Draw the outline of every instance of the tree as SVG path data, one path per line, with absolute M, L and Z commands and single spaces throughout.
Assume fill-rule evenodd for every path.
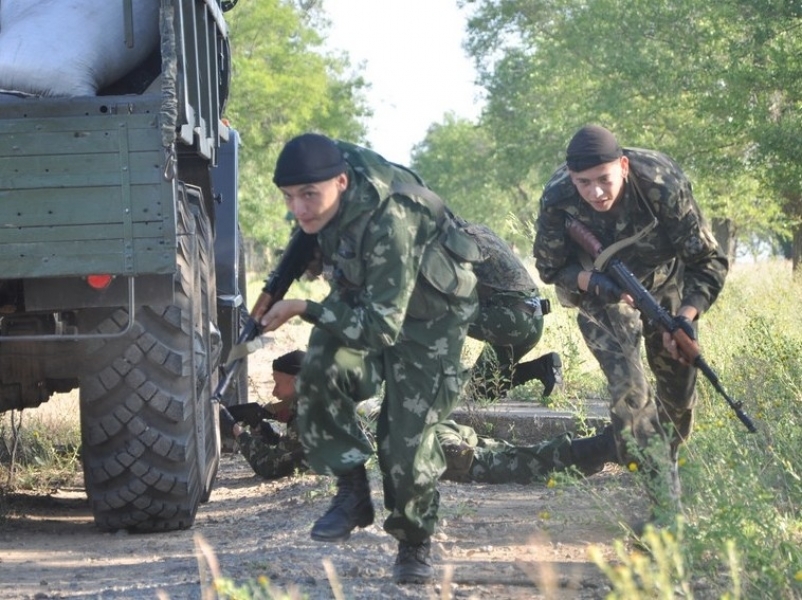
M 493 142 L 486 132 L 468 120 L 459 118 L 452 114 L 447 114 L 443 123 L 433 124 L 428 130 L 425 139 L 412 149 L 411 167 L 425 179 L 428 185 L 440 195 L 456 213 L 471 221 L 483 222 L 495 228 L 501 225 L 508 214 L 514 210 L 509 196 L 502 193 L 495 185 L 495 179 L 492 169 L 492 157 L 495 151 Z
M 345 56 L 323 52 L 323 35 L 328 25 L 322 15 L 320 2 L 291 2 L 279 0 L 260 0 L 256 2 L 241 2 L 227 14 L 233 55 L 233 72 L 230 97 L 225 113 L 241 136 L 240 192 L 241 222 L 246 236 L 272 248 L 282 248 L 288 240 L 289 225 L 281 196 L 272 183 L 273 168 L 279 151 L 287 140 L 304 131 L 318 131 L 331 136 L 357 141 L 364 139 L 366 130 L 361 120 L 371 115 L 363 95 L 367 85 Z
M 742 43 L 756 32 L 755 24 L 741 15 L 744 4 L 782 4 L 771 0 L 726 0 L 717 4 L 695 0 L 634 0 L 624 3 L 613 0 L 480 0 L 462 3 L 474 9 L 470 19 L 468 48 L 479 69 L 481 82 L 487 90 L 488 104 L 481 123 L 491 131 L 497 148 L 497 172 L 503 185 L 538 189 L 561 159 L 571 133 L 588 122 L 600 123 L 614 130 L 624 145 L 658 148 L 673 156 L 690 174 L 701 202 L 709 216 L 730 220 L 741 235 L 780 228 L 779 193 L 765 186 L 754 159 L 757 142 L 755 120 L 763 118 L 752 103 L 742 101 L 754 90 L 745 74 L 737 72 L 753 62 L 733 65 L 733 48 L 741 49 L 737 56 L 745 56 Z
M 802 6 L 797 2 L 787 2 L 776 0 L 732 0 L 748 31 L 734 51 L 733 68 L 733 101 L 748 107 L 751 118 L 749 122 L 754 142 L 753 160 L 761 181 L 781 202 L 782 226 L 775 229 L 782 240 L 790 240 L 791 257 L 794 271 L 802 264 L 802 149 L 799 142 L 802 135 L 802 117 L 799 112 L 802 105 L 802 67 L 798 59 L 802 51 Z

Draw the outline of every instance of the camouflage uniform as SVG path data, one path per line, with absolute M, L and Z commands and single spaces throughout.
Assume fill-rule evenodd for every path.
M 496 484 L 497 483 L 516 483 L 527 484 L 544 480 L 549 472 L 567 470 L 573 463 L 571 444 L 572 436 L 568 432 L 533 446 L 516 446 L 502 440 L 478 436 L 473 428 L 449 420 L 437 426 L 437 436 L 443 448 L 466 445 L 473 449 L 473 461 L 464 477 L 453 477 L 454 480 Z M 445 473 L 442 479 L 453 479 Z
M 324 264 L 332 270 L 331 291 L 321 303 L 310 301 L 303 318 L 314 324 L 304 362 L 297 379 L 299 432 L 310 467 L 321 474 L 344 475 L 365 462 L 373 448 L 359 426 L 355 404 L 380 392 L 382 381 L 386 387 L 377 425 L 377 450 L 383 479 L 385 506 L 390 512 L 383 527 L 397 539 L 416 544 L 428 539 L 435 529 L 439 499 L 436 483 L 446 464 L 434 427 L 448 416 L 456 403 L 463 378 L 460 357 L 468 326 L 476 311 L 475 278 L 468 264 L 454 258 L 445 248 L 463 247 L 466 258 L 475 258 L 476 247 L 458 231 L 441 218 L 442 209 L 421 191 L 421 182 L 412 172 L 390 163 L 366 149 L 338 141 L 348 164 L 349 185 L 342 197 L 339 212 L 317 235 Z
M 275 479 L 291 475 L 295 470 L 305 471 L 307 467 L 304 457 L 302 445 L 298 437 L 293 417 L 287 423 L 287 433 L 282 436 L 277 444 L 269 444 L 259 435 L 254 435 L 244 430 L 236 439 L 240 451 L 256 474 L 267 479 Z
M 712 235 L 693 197 L 691 184 L 677 164 L 669 157 L 656 151 L 624 148 L 630 166 L 622 197 L 609 212 L 597 212 L 582 199 L 572 182 L 565 166 L 557 170 L 546 186 L 541 201 L 534 250 L 537 268 L 543 281 L 555 284 L 562 304 L 579 307 L 578 322 L 587 345 L 598 361 L 607 379 L 611 402 L 611 416 L 623 461 L 629 461 L 620 433 L 625 429 L 630 431 L 641 448 L 657 435 L 671 438 L 671 457 L 675 463 L 678 445 L 692 433 L 696 370 L 673 360 L 663 346 L 661 328 L 641 318 L 638 312 L 623 303 L 605 304 L 594 295 L 580 292 L 577 287 L 578 272 L 592 269 L 592 262 L 568 236 L 565 228 L 566 214 L 576 218 L 594 232 L 604 247 L 643 232 L 641 237 L 615 254 L 672 315 L 683 305 L 693 306 L 702 314 L 714 302 L 722 288 L 728 269 L 728 262 Z M 647 359 L 656 380 L 656 390 L 651 390 L 641 362 L 640 342 L 643 336 Z
M 494 399 L 503 395 L 515 384 L 514 367 L 540 340 L 543 330 L 543 316 L 538 288 L 525 266 L 509 245 L 486 226 L 473 224 L 456 217 L 459 226 L 476 241 L 482 256 L 480 260 L 473 263 L 479 301 L 479 313 L 469 328 L 468 336 L 486 343 L 471 372 L 469 390 L 485 398 Z
M 515 446 L 505 441 L 477 435 L 473 428 L 448 420 L 435 426 L 437 440 L 445 451 L 447 469 L 441 478 L 448 479 L 448 470 L 459 471 L 461 467 L 453 461 L 453 455 L 447 451 L 449 447 L 464 448 L 467 444 L 473 451 L 473 459 L 465 477 L 454 478 L 455 480 L 488 483 L 530 483 L 542 480 L 548 472 L 567 469 L 573 462 L 571 451 L 572 435 L 567 433 L 533 446 Z M 295 471 L 305 471 L 308 467 L 304 459 L 303 448 L 296 431 L 293 416 L 287 423 L 287 433 L 282 436 L 278 444 L 267 443 L 261 436 L 244 431 L 236 439 L 241 452 L 256 474 L 267 479 L 275 479 L 291 475 Z M 379 414 L 380 404 L 370 406 L 362 417 L 361 427 L 371 435 L 375 435 L 376 421 Z M 366 403 L 362 403 L 357 411 L 365 412 Z

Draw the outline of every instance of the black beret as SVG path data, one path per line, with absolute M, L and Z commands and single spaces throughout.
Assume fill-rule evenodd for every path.
M 277 160 L 274 173 L 273 182 L 279 187 L 313 183 L 329 180 L 345 172 L 346 164 L 342 152 L 333 140 L 323 135 L 311 133 L 306 133 L 292 139 L 284 146 Z
M 569 169 L 575 172 L 580 172 L 602 164 L 615 161 L 622 156 L 623 152 L 615 137 L 609 130 L 597 125 L 589 125 L 582 128 L 574 135 L 569 144 L 566 153 L 566 162 Z
M 296 375 L 300 372 L 301 365 L 305 356 L 305 352 L 300 350 L 296 350 L 285 354 L 275 359 L 272 364 L 273 371 L 284 373 L 290 375 Z

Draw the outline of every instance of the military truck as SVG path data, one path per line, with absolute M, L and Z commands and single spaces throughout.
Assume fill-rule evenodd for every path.
M 220 364 L 237 337 L 245 310 L 244 260 L 237 218 L 237 133 L 221 118 L 230 83 L 230 49 L 224 11 L 236 3 L 217 0 L 153 0 L 157 43 L 142 62 L 124 76 L 88 95 L 44 95 L 12 91 L 0 94 L 0 412 L 36 407 L 57 394 L 78 390 L 85 486 L 96 524 L 103 530 L 163 531 L 190 528 L 199 505 L 210 497 L 219 460 L 218 410 L 210 400 L 220 374 Z M 121 9 L 116 36 L 131 49 L 141 42 L 134 15 L 146 0 L 98 0 Z M 245 402 L 247 371 L 242 370 L 225 403 Z

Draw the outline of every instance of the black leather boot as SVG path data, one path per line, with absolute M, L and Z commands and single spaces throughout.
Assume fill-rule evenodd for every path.
M 395 583 L 400 584 L 410 583 L 419 584 L 427 583 L 433 579 L 435 574 L 430 555 L 431 551 L 431 542 L 428 538 L 422 542 L 416 544 L 399 540 L 398 547 L 398 552 L 393 571 L 393 579 Z
M 618 457 L 615 439 L 612 425 L 607 425 L 600 434 L 593 436 L 571 440 L 571 452 L 574 466 L 586 476 L 592 475 L 601 471 L 608 462 L 618 463 Z
M 541 380 L 544 386 L 543 396 L 548 397 L 556 387 L 560 387 L 563 385 L 562 366 L 561 357 L 555 352 L 551 352 L 543 357 L 546 363 L 544 376 Z
M 338 542 L 347 540 L 355 527 L 366 527 L 374 522 L 374 510 L 371 499 L 369 483 L 364 465 L 360 465 L 348 473 L 337 477 L 337 492 L 325 514 L 315 522 L 311 531 L 311 538 L 317 541 Z
M 562 364 L 559 354 L 555 352 L 552 352 L 530 361 L 518 363 L 515 368 L 511 383 L 513 387 L 523 384 L 533 379 L 537 379 L 544 384 L 543 396 L 548 397 L 556 387 L 560 387 L 563 385 Z

